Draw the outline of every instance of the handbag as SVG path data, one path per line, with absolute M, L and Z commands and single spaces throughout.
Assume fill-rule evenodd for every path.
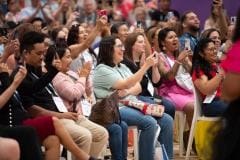
M 140 110 L 143 114 L 150 115 L 154 117 L 162 117 L 162 116 L 164 112 L 164 106 L 156 104 L 152 104 L 141 101 L 137 101 L 127 100 L 123 99 L 125 100 L 120 100 L 119 102 L 126 106 L 134 108 Z
M 118 106 L 119 101 L 119 97 L 117 92 L 114 92 L 109 96 L 103 99 L 92 106 L 91 113 L 89 116 L 89 120 L 90 120 L 96 123 L 105 127 L 113 123 L 118 123 L 118 125 L 121 121 L 121 119 L 119 111 L 119 104 Z
M 178 69 L 177 73 L 175 77 L 175 79 L 178 85 L 182 88 L 192 93 L 193 93 L 193 84 L 191 75 L 190 75 L 182 65 L 180 65 Z

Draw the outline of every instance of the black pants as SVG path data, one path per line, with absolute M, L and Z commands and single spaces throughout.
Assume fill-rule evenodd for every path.
M 0 136 L 2 137 L 15 139 L 19 144 L 20 148 L 20 156 L 21 160 L 41 160 L 43 159 L 43 155 L 41 150 L 41 146 L 36 132 L 35 129 L 27 126 L 20 126 L 12 127 L 0 126 Z

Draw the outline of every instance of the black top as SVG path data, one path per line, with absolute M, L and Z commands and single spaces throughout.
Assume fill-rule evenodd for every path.
M 58 70 L 52 66 L 47 67 L 48 71 L 47 73 L 43 73 L 40 67 L 38 68 L 32 67 L 34 66 L 27 65 L 26 67 L 28 72 L 25 78 L 18 88 L 19 89 L 17 89 L 22 99 L 23 105 L 26 109 L 32 106 L 33 105 L 37 105 L 49 110 L 58 112 L 58 110 L 53 100 L 52 95 L 56 96 L 52 88 L 51 82 L 52 80 L 58 72 Z M 14 71 L 13 74 L 16 74 L 16 71 Z
M 24 119 L 30 118 L 27 114 L 27 113 L 22 107 L 21 101 L 20 97 L 16 91 L 14 94 L 4 106 L 0 110 L 0 124 L 2 125 L 13 126 L 21 124 Z M 10 79 L 8 73 L 4 72 L 5 73 L 0 73 L 0 78 L 1 82 L 0 89 L 0 94 L 2 94 L 10 85 Z
M 147 87 L 148 89 L 148 82 L 152 80 L 148 78 L 151 77 L 151 69 L 148 70 L 148 71 L 143 77 L 140 83 L 142 88 L 142 93 L 141 91 L 140 95 L 145 96 L 152 96 L 148 90 Z M 134 63 L 129 60 L 124 58 L 124 59 L 121 63 L 125 64 L 131 71 L 134 75 L 140 68 L 139 63 L 134 64 Z

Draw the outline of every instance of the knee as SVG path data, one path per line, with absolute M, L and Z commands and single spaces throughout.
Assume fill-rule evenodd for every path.
M 111 124 L 108 128 L 108 131 L 110 136 L 115 135 L 117 135 L 121 134 L 122 130 L 121 126 L 115 123 Z
M 157 123 L 157 121 L 151 116 L 145 116 L 147 115 L 143 116 L 142 120 L 143 128 L 144 129 L 156 129 Z
M 10 157 L 13 157 L 10 159 L 20 159 L 20 148 L 18 142 L 15 140 L 9 140 L 8 152 L 4 152 L 6 153 L 10 153 Z
M 122 121 L 121 122 L 121 127 L 123 131 L 128 131 L 128 126 L 126 122 Z
M 166 114 L 165 114 L 161 117 L 160 121 L 158 121 L 162 131 L 166 130 L 171 131 L 173 130 L 173 119 L 170 115 Z
M 59 148 L 60 146 L 60 141 L 58 137 L 54 135 L 52 135 L 48 136 L 48 137 L 44 139 L 43 144 L 47 150 L 51 148 Z
M 76 137 L 77 139 L 76 138 L 76 143 L 82 144 L 81 143 L 87 144 L 91 144 L 92 142 L 92 135 L 90 131 L 86 129 L 85 130 L 85 131 L 80 134 L 80 135 Z
M 98 131 L 94 137 L 95 137 L 95 140 L 93 141 L 97 142 L 101 141 L 101 142 L 105 141 L 105 143 L 107 143 L 109 136 L 107 129 L 103 128 L 105 127 L 100 126 L 98 129 Z
M 1 142 L 1 146 L 0 144 L 1 152 L 3 153 L 0 153 L 0 157 L 4 158 L 2 159 L 16 160 L 20 159 L 20 149 L 19 145 L 17 141 L 12 139 L 6 139 L 4 138 L 0 140 Z

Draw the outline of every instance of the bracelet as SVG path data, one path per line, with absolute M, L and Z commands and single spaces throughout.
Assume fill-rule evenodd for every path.
M 176 60 L 175 61 L 176 63 L 180 65 L 182 65 L 182 63 L 180 61 Z

